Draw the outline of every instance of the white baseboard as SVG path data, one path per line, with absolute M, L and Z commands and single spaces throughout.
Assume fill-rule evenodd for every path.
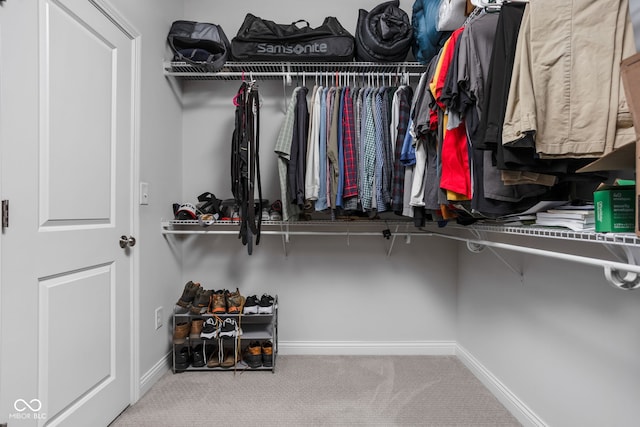
M 341 341 L 278 341 L 278 354 L 281 355 L 456 355 L 456 341 L 403 341 L 381 342 Z
M 521 400 L 507 387 L 462 346 L 457 344 L 456 355 L 467 367 L 492 393 L 524 426 L 539 427 L 547 427 L 548 425 L 538 416 Z
M 171 360 L 172 356 L 170 352 L 161 359 L 150 369 L 142 375 L 140 379 L 139 391 L 139 396 L 142 397 L 167 371 L 171 369 Z

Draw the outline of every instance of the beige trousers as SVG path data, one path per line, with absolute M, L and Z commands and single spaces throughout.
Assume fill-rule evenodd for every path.
M 635 142 L 635 133 L 620 76 L 620 62 L 635 53 L 633 30 L 629 15 L 628 0 L 576 0 L 572 1 L 534 0 L 527 4 L 518 38 L 514 65 L 503 130 L 503 144 L 516 144 L 527 133 L 534 133 L 536 150 L 542 158 L 563 158 L 600 157 L 616 148 Z

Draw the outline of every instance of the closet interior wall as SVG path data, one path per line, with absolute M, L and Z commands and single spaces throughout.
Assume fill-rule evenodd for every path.
M 403 354 L 441 352 L 442 343 L 446 344 L 448 353 L 452 354 L 455 337 L 455 296 L 456 292 L 455 243 L 434 241 L 429 245 L 407 244 L 396 242 L 391 255 L 387 255 L 390 242 L 380 236 L 292 236 L 285 257 L 280 236 L 264 235 L 250 257 L 235 235 L 169 236 L 181 242 L 183 283 L 189 280 L 200 281 L 206 289 L 239 289 L 245 295 L 268 293 L 279 296 L 279 349 L 283 352 L 340 353 L 361 352 Z M 240 81 L 183 81 L 183 194 L 187 201 L 208 190 L 220 198 L 230 198 L 230 149 L 234 110 L 232 100 L 240 85 Z M 258 81 L 262 101 L 260 113 L 260 154 L 263 197 L 271 201 L 281 198 L 274 146 L 284 115 L 283 108 L 296 84 L 295 79 L 284 99 L 282 81 Z

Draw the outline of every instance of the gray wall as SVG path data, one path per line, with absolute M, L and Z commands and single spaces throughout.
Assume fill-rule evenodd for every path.
M 166 35 L 171 22 L 183 14 L 183 3 L 170 0 L 146 0 L 140 1 L 112 0 L 112 3 L 141 35 L 139 136 L 140 140 L 140 180 L 150 183 L 150 205 L 140 207 L 138 244 L 134 247 L 138 257 L 139 291 L 138 299 L 139 321 L 139 372 L 142 381 L 143 391 L 154 381 L 149 375 L 158 374 L 166 369 L 166 356 L 169 351 L 170 323 L 170 311 L 177 298 L 177 289 L 181 281 L 181 265 L 180 252 L 167 243 L 159 231 L 161 219 L 169 217 L 171 203 L 181 197 L 182 185 L 182 140 L 181 136 L 182 114 L 179 100 L 163 75 L 162 62 L 166 55 Z M 155 330 L 155 307 L 164 307 L 164 327 Z
M 544 258 L 501 251 L 502 255 L 524 273 L 522 280 L 488 251 L 478 254 L 470 253 L 462 244 L 459 249 L 458 326 L 458 343 L 470 353 L 549 426 L 635 426 L 640 416 L 638 380 L 640 372 L 637 356 L 640 352 L 640 337 L 637 326 L 640 321 L 640 292 L 615 289 L 607 283 L 601 268 Z M 603 249 L 593 248 L 591 243 L 555 243 L 545 245 L 558 251 L 607 259 L 612 257 Z M 523 237 L 510 239 L 510 243 L 534 247 L 537 241 Z
M 304 342 L 316 351 L 348 352 L 364 344 L 380 348 L 394 342 L 424 343 L 455 340 L 455 301 L 456 275 L 454 245 L 447 242 L 431 242 L 417 237 L 409 246 L 398 240 L 390 257 L 386 256 L 387 241 L 380 236 L 370 237 L 294 237 L 285 257 L 280 236 L 265 235 L 251 257 L 235 236 L 188 238 L 183 240 L 183 282 L 190 280 L 199 281 L 208 289 L 239 289 L 245 295 L 278 294 L 280 301 L 280 349 L 284 352 L 301 352 L 300 343 Z M 229 163 L 234 114 L 232 99 L 239 87 L 239 82 L 196 81 L 183 84 L 184 123 L 183 128 L 183 201 L 193 201 L 201 192 L 210 191 L 220 198 L 231 198 Z M 229 39 L 235 35 L 247 12 L 285 24 L 305 17 L 313 27 L 320 25 L 325 16 L 334 15 L 349 31 L 353 32 L 359 7 L 369 8 L 377 4 L 363 1 L 349 2 L 348 9 L 339 1 L 311 2 L 296 2 L 293 8 L 290 3 L 250 1 L 237 8 L 233 2 L 185 1 L 185 18 L 221 24 Z M 263 101 L 260 113 L 260 161 L 264 196 L 271 201 L 281 198 L 273 147 L 283 119 L 284 107 L 294 87 L 283 87 L 282 81 L 262 81 L 258 87 Z M 389 352 L 415 351 L 419 350 L 393 348 L 392 343 Z

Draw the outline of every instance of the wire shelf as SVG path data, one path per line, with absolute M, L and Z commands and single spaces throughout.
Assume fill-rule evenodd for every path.
M 342 76 L 347 75 L 355 77 L 359 76 L 386 77 L 418 77 L 425 71 L 426 66 L 417 62 L 378 63 L 374 62 L 242 62 L 228 62 L 218 71 L 209 71 L 205 65 L 199 66 L 184 62 L 166 61 L 164 65 L 164 74 L 188 80 L 236 80 L 244 78 L 248 79 L 253 78 L 262 80 L 303 77 L 331 78 L 338 75 Z
M 573 231 L 569 229 L 523 225 L 521 226 L 507 226 L 480 224 L 475 224 L 470 226 L 455 226 L 456 229 L 469 229 L 484 232 L 529 236 L 534 237 L 550 238 L 566 240 L 591 242 L 632 246 L 636 245 L 640 245 L 640 239 L 633 233 L 600 233 L 593 231 Z

